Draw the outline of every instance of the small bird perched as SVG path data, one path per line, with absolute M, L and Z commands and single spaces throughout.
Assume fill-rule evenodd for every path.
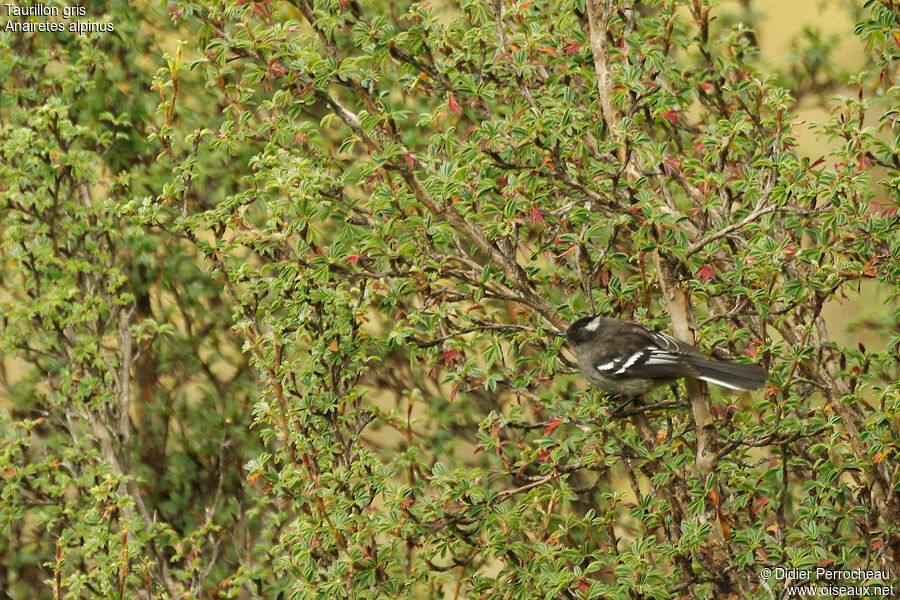
M 593 315 L 573 322 L 564 334 L 560 334 L 574 349 L 582 374 L 592 383 L 604 391 L 631 397 L 642 395 L 654 388 L 682 377 L 696 378 L 734 390 L 747 391 L 758 389 L 766 383 L 767 372 L 762 366 L 726 362 L 710 359 L 694 347 L 667 334 L 648 329 L 635 322 Z

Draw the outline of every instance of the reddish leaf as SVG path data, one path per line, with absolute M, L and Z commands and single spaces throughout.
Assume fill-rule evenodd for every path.
M 885 541 L 883 539 L 879 538 L 879 539 L 874 540 L 871 545 L 872 550 L 877 550 L 881 548 L 885 545 Z
M 609 282 L 611 274 L 609 270 L 604 269 L 600 274 L 598 278 L 600 283 L 602 284 L 604 288 L 608 287 Z
M 680 160 L 676 158 L 669 158 L 662 161 L 664 171 L 667 175 L 671 176 L 677 173 L 680 173 Z
M 756 501 L 752 509 L 752 514 L 756 515 L 766 506 L 771 502 L 771 498 L 763 497 Z
M 509 440 L 505 440 L 500 442 L 498 446 L 495 450 L 495 454 L 496 456 L 500 456 L 503 448 L 504 446 L 513 443 Z
M 783 246 L 783 250 L 785 251 L 785 255 L 790 259 L 794 259 L 795 257 L 796 251 L 793 245 L 789 242 L 785 242 Z
M 568 55 L 570 55 L 576 52 L 581 48 L 582 48 L 583 44 L 571 44 L 564 47 L 564 52 Z
M 414 168 L 415 164 L 414 158 L 413 158 L 412 154 L 408 153 L 405 154 L 405 160 L 406 158 L 407 165 L 410 169 Z
M 517 470 L 516 474 L 516 478 L 521 478 L 524 474 L 527 469 L 530 465 L 530 463 L 526 462 L 521 465 L 521 467 Z
M 703 264 L 697 271 L 695 275 L 702 281 L 707 282 L 716 279 L 716 274 L 712 267 L 707 264 Z
M 286 70 L 275 58 L 268 63 L 268 69 L 270 74 L 274 76 L 282 76 L 286 74 Z
M 459 356 L 463 353 L 457 349 L 452 349 L 443 353 L 440 358 L 445 364 L 449 364 L 457 360 Z
M 660 115 L 674 125 L 677 121 L 678 116 L 680 111 L 671 110 Z
M 458 387 L 458 383 L 459 382 L 455 383 L 454 384 L 451 388 L 449 399 L 451 403 L 453 402 L 457 393 Z
M 873 262 L 877 259 L 873 259 L 865 263 L 863 270 L 863 274 L 868 277 L 874 278 L 877 277 L 877 274 L 873 268 Z
M 533 227 L 538 222 L 542 225 L 546 224 L 545 223 L 542 213 L 537 207 L 532 207 L 530 213 L 530 222 Z
M 565 423 L 563 419 L 556 418 L 548 421 L 547 425 L 544 429 L 544 435 L 548 435 L 551 433 L 562 424 Z
M 448 103 L 449 109 L 456 115 L 461 115 L 461 107 L 457 102 L 453 94 L 449 94 Z
M 350 263 L 355 264 L 360 260 L 361 256 L 357 254 L 358 255 L 353 255 L 349 256 L 346 260 L 346 263 Z

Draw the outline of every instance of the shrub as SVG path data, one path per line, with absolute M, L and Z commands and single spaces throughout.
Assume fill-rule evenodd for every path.
M 900 247 L 897 218 L 900 19 L 893 3 L 871 0 L 853 10 L 867 71 L 846 76 L 831 64 L 829 42 L 810 32 L 791 63 L 777 70 L 765 65 L 746 20 L 700 1 L 632 3 L 468 0 L 452 3 L 328 0 L 198 3 L 176 0 L 167 14 L 112 1 L 85 19 L 115 23 L 115 34 L 3 34 L 0 169 L 2 348 L 22 372 L 4 371 L 0 588 L 8 597 L 409 598 L 775 598 L 790 582 L 764 569 L 882 569 L 873 582 L 896 583 L 900 562 L 897 450 Z M 690 382 L 657 391 L 621 411 L 577 374 L 572 355 L 552 334 L 593 311 L 664 328 L 722 359 L 751 360 L 770 370 L 766 389 L 740 396 Z M 854 292 L 872 301 L 847 323 L 883 333 L 884 348 L 839 342 L 822 309 Z M 832 113 L 805 133 L 832 145 L 822 159 L 797 152 L 797 97 L 827 102 Z M 163 30 L 191 41 L 170 43 Z

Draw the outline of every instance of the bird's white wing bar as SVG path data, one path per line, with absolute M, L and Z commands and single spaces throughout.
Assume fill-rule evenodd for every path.
M 638 364 L 646 362 L 648 356 L 653 356 L 645 347 L 640 352 L 636 352 L 628 357 L 618 356 L 612 360 L 596 366 L 596 369 L 604 375 L 624 375 L 629 369 Z M 676 362 L 673 358 L 665 362 L 669 364 Z
M 646 356 L 646 352 L 642 351 L 636 353 L 629 357 L 616 372 L 615 374 L 618 375 L 624 374 L 627 370 L 629 368 L 634 365 L 637 361 Z
M 601 365 L 597 365 L 596 368 L 602 373 L 609 373 L 613 372 L 616 368 L 617 362 L 620 359 L 614 359 L 610 361 Z

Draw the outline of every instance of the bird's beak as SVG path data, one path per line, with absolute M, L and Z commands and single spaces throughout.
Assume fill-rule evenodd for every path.
M 565 332 L 557 332 L 555 335 L 555 337 L 560 338 L 565 338 L 566 336 Z

